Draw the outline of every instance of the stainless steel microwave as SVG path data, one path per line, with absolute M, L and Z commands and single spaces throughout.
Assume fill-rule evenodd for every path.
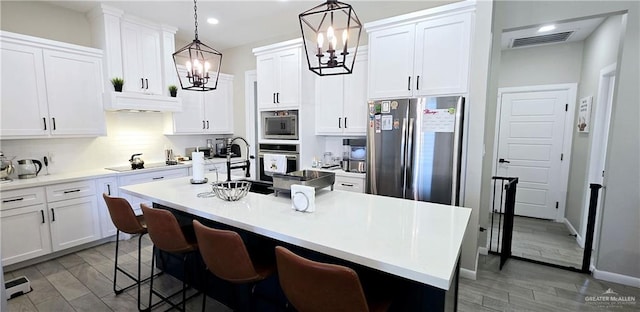
M 298 133 L 298 116 L 293 114 L 287 115 L 271 115 L 263 116 L 263 139 L 285 139 L 296 140 L 299 138 Z

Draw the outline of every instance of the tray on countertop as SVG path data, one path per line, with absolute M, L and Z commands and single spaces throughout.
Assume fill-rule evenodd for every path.
M 291 185 L 296 184 L 314 187 L 317 190 L 330 186 L 332 191 L 335 180 L 335 173 L 315 170 L 299 170 L 301 171 L 296 171 L 285 174 L 273 174 L 273 187 L 276 192 L 276 197 L 279 192 L 290 192 Z

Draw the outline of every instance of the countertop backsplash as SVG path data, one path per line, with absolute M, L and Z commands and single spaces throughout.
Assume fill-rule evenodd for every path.
M 167 136 L 163 135 L 163 113 L 153 112 L 105 112 L 107 129 L 107 136 L 92 138 L 59 138 L 37 139 L 0 140 L 0 149 L 6 156 L 15 157 L 14 161 L 21 159 L 39 159 L 42 163 L 44 155 L 49 157 L 49 174 L 73 171 L 79 171 L 118 166 L 126 166 L 131 155 L 135 153 L 144 153 L 141 157 L 146 163 L 165 162 L 164 149 L 173 149 L 175 155 L 184 155 L 185 147 L 206 146 L 206 138 L 214 138 L 216 135 L 197 135 Z M 39 174 L 46 173 L 45 167 Z

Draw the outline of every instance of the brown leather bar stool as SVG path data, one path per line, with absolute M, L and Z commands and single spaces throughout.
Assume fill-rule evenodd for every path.
M 187 282 L 187 256 L 196 254 L 194 252 L 198 250 L 198 245 L 193 238 L 189 239 L 185 234 L 179 224 L 175 216 L 168 210 L 152 208 L 144 204 L 140 204 L 146 221 L 149 235 L 154 245 L 154 250 L 152 258 L 149 303 L 148 307 L 152 307 L 152 295 L 155 294 L 163 300 L 159 302 L 166 302 L 174 308 L 178 310 L 185 311 L 187 300 L 199 294 L 198 292 L 186 298 Z M 156 255 L 155 248 L 167 253 L 181 256 L 183 263 L 183 285 L 182 289 L 166 297 L 153 289 L 153 278 Z M 182 292 L 182 301 L 178 303 L 174 303 L 169 299 Z M 182 308 L 178 307 L 181 303 Z
M 203 225 L 198 221 L 194 219 L 193 224 L 200 250 L 201 255 L 207 268 L 207 270 L 219 278 L 235 284 L 250 284 L 252 295 L 256 284 L 270 276 L 275 270 L 275 263 L 263 263 L 252 260 L 240 235 L 233 231 L 214 229 Z M 203 294 L 202 311 L 205 311 L 206 293 L 206 286 Z
M 376 311 L 386 311 L 392 302 L 387 300 L 376 302 L 366 299 L 363 289 L 357 274 L 353 269 L 338 265 L 316 262 L 299 256 L 281 246 L 277 246 L 275 251 L 280 284 L 287 298 L 297 311 L 302 312 L 341 311 L 357 312 Z
M 139 310 L 142 310 L 140 306 L 140 284 L 150 279 L 150 277 L 141 280 L 141 242 L 143 235 L 147 234 L 147 230 L 143 216 L 136 216 L 132 208 L 126 199 L 118 197 L 112 197 L 103 192 L 103 197 L 107 206 L 111 219 L 117 230 L 116 239 L 115 257 L 113 285 L 113 289 L 116 295 L 134 286 L 138 286 L 138 296 L 137 301 Z M 119 267 L 118 266 L 119 236 L 120 232 L 135 235 L 139 235 L 138 240 L 138 268 L 137 276 L 132 275 Z M 135 282 L 134 283 L 120 289 L 116 286 L 118 270 Z

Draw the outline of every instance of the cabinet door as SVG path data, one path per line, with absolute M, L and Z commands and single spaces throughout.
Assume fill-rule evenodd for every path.
M 413 74 L 414 43 L 415 25 L 406 25 L 370 33 L 369 41 L 369 98 L 373 99 L 407 97 L 412 95 L 414 83 L 412 76 Z
M 115 235 L 117 230 L 113 223 L 109 212 L 105 202 L 102 194 L 105 193 L 111 196 L 118 196 L 117 184 L 117 180 L 114 176 L 110 178 L 102 178 L 96 180 L 96 198 L 98 205 L 98 212 L 100 220 L 101 237 L 103 238 Z
M 140 26 L 139 29 L 138 36 L 140 44 L 139 57 L 143 68 L 142 75 L 145 80 L 145 85 L 144 92 L 152 94 L 163 94 L 164 90 L 162 75 L 160 36 L 159 32 L 155 30 Z
M 30 206 L 12 209 L 0 210 L 0 233 L 2 261 L 2 266 L 6 266 L 15 263 L 47 254 L 51 252 L 51 241 L 50 243 L 48 216 L 46 210 L 45 204 L 39 204 Z
M 219 79 L 217 89 L 209 92 L 205 92 L 204 101 L 204 108 L 206 124 L 206 132 L 216 134 L 233 134 L 233 84 L 232 80 L 226 78 L 224 79 Z
M 203 102 L 203 92 L 199 92 L 183 90 L 179 90 L 178 95 L 182 100 L 182 112 L 173 112 L 173 128 L 175 134 L 202 134 L 205 130 L 205 120 Z
M 50 51 L 44 50 L 44 63 L 46 76 L 47 92 L 51 122 L 51 134 L 56 135 L 91 135 L 96 136 L 105 134 L 105 120 L 102 102 L 103 85 L 102 80 L 102 63 L 99 58 L 64 52 Z
M 76 246 L 97 240 L 101 238 L 99 218 L 96 196 L 87 196 L 85 197 L 62 201 L 48 204 L 50 221 L 52 247 L 53 251 L 57 251 Z
M 277 69 L 277 55 L 273 54 L 265 55 L 258 56 L 256 61 L 257 89 L 257 104 L 259 109 L 272 109 L 276 108 L 275 100 L 277 77 L 278 72 Z
M 47 136 L 50 128 L 48 117 L 48 111 L 46 95 L 44 70 L 42 58 L 42 49 L 8 43 L 3 42 L 0 46 L 2 63 L 1 70 L 1 82 L 0 103 L 2 111 L 0 115 L 0 135 L 4 137 L 27 136 Z
M 344 117 L 343 131 L 345 134 L 362 135 L 366 135 L 368 118 L 367 87 L 367 59 L 365 54 L 365 57 L 357 57 L 355 63 L 353 73 L 345 76 L 344 86 L 345 92 L 343 109 Z
M 301 69 L 300 48 L 294 48 L 278 53 L 278 70 L 279 72 L 277 77 L 278 85 L 276 91 L 276 106 L 280 108 L 295 108 L 300 106 Z
M 316 134 L 321 135 L 342 134 L 344 123 L 343 108 L 344 98 L 344 94 L 351 91 L 344 89 L 344 82 L 347 75 L 338 75 L 334 76 L 329 76 L 317 77 L 315 83 L 316 88 L 315 92 L 316 104 L 315 102 L 316 116 Z
M 124 80 L 123 91 L 128 92 L 144 92 L 143 64 L 140 59 L 141 52 L 139 52 L 142 48 L 138 36 L 138 25 L 126 22 L 122 22 L 121 27 L 123 78 Z
M 418 23 L 416 27 L 416 46 L 415 71 L 416 79 L 420 78 L 415 95 L 430 95 L 460 93 L 468 92 L 468 80 L 470 36 L 471 13 L 460 15 L 445 17 Z

